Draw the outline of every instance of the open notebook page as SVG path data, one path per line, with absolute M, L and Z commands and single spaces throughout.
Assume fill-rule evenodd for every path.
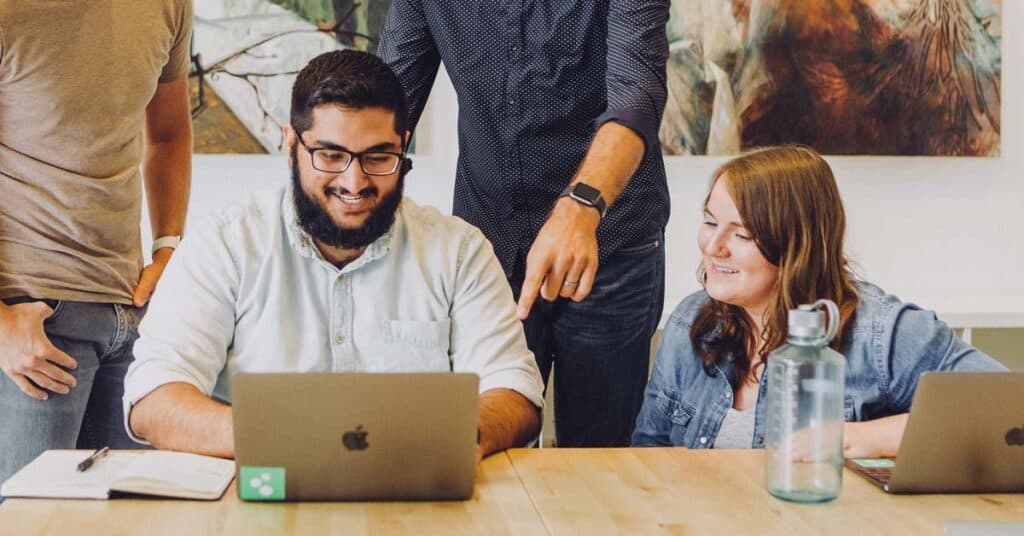
M 110 485 L 110 489 L 114 491 L 196 499 L 216 499 L 221 496 L 235 474 L 235 466 L 234 461 L 187 453 L 167 451 L 150 451 L 136 458 L 120 470 Z
M 111 483 L 122 470 L 142 455 L 141 453 L 112 451 L 97 460 L 87 471 L 81 472 L 77 471 L 77 465 L 95 451 L 89 450 L 48 450 L 4 483 L 2 489 L 2 496 L 80 498 L 104 499 L 108 498 Z

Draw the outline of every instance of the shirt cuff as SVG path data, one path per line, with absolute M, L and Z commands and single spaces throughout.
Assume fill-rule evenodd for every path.
M 539 409 L 543 409 L 544 405 L 543 392 L 543 385 L 538 376 L 524 371 L 516 370 L 492 374 L 480 379 L 479 391 L 482 393 L 494 389 L 509 389 L 515 391 L 525 397 Z
M 610 121 L 614 121 L 632 130 L 641 137 L 645 145 L 645 155 L 652 147 L 657 147 L 659 142 L 658 133 L 658 125 L 654 123 L 642 112 L 638 110 L 629 108 L 609 108 L 595 120 L 595 130 L 604 124 Z
M 156 363 L 141 363 L 138 368 L 131 370 L 124 383 L 123 408 L 124 427 L 129 436 L 133 441 L 150 446 L 149 442 L 135 435 L 130 427 L 129 420 L 131 409 L 137 402 L 161 386 L 166 384 L 179 382 L 193 385 L 198 389 L 205 392 L 202 386 L 193 377 L 182 371 L 160 366 Z

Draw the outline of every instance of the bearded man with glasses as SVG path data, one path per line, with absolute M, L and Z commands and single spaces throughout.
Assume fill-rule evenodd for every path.
M 463 221 L 403 199 L 403 182 L 411 166 L 405 155 L 408 134 L 405 96 L 396 75 L 378 58 L 360 51 L 335 51 L 316 57 L 299 73 L 293 89 L 290 125 L 284 128 L 292 181 L 280 189 L 256 194 L 189 235 L 170 264 L 140 330 L 135 361 L 125 380 L 124 410 L 128 433 L 157 447 L 227 457 L 234 455 L 229 383 L 234 374 L 242 372 L 469 372 L 480 375 L 479 457 L 529 442 L 539 432 L 543 385 L 516 313 L 511 290 L 492 248 L 481 232 Z

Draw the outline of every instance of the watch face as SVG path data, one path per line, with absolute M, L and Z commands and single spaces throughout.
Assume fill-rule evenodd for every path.
M 591 205 L 595 205 L 600 200 L 601 196 L 600 191 L 590 186 L 583 183 L 578 183 L 573 187 L 572 194 L 573 196 Z

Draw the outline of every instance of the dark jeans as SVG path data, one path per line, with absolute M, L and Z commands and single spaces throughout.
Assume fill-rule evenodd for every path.
M 539 298 L 524 324 L 528 345 L 534 353 L 545 383 L 554 367 L 554 404 L 557 447 L 602 447 L 627 446 L 640 408 L 648 375 L 651 338 L 657 327 L 664 303 L 664 247 L 663 234 L 614 253 L 599 267 L 591 295 L 579 303 L 562 298 L 550 303 Z M 521 289 L 523 275 L 519 275 L 511 282 L 517 298 Z
M 130 439 L 125 431 L 122 406 L 124 376 L 133 358 L 132 348 L 137 336 L 137 326 L 145 310 L 125 305 L 44 300 L 55 310 L 44 323 L 44 329 L 51 342 L 76 360 L 79 366 L 71 372 L 78 384 L 66 395 L 49 392 L 49 399 L 40 401 L 25 395 L 10 378 L 0 372 L 0 483 L 46 449 L 92 449 L 108 446 L 112 448 L 145 448 Z M 16 298 L 4 301 L 9 304 L 21 303 L 36 300 Z

